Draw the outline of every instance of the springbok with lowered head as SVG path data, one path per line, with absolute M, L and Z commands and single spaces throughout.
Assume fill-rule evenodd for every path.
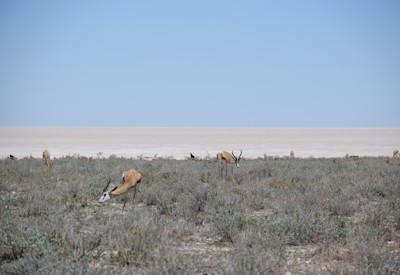
M 222 178 L 224 177 L 223 174 L 224 167 L 225 165 L 225 178 L 227 175 L 228 165 L 232 166 L 231 167 L 231 172 L 233 176 L 233 164 L 234 166 L 235 164 L 238 169 L 240 167 L 239 163 L 241 158 L 242 152 L 240 149 L 240 153 L 239 157 L 235 156 L 234 152 L 230 153 L 226 151 L 223 151 L 217 154 L 217 158 L 218 166 L 219 177 Z
M 43 159 L 47 167 L 48 166 L 49 168 L 50 164 L 50 154 L 48 150 L 46 149 L 45 149 L 42 154 Z
M 99 200 L 99 202 L 105 202 L 114 197 L 116 197 L 126 193 L 132 188 L 134 188 L 134 194 L 133 201 L 136 195 L 136 189 L 137 185 L 141 182 L 142 178 L 142 176 L 137 170 L 133 169 L 130 170 L 126 171 L 123 172 L 121 181 L 119 185 L 114 187 L 111 191 L 107 191 L 108 188 L 111 182 L 111 178 L 110 180 L 109 178 L 107 184 L 103 190 L 103 194 L 101 196 Z M 123 209 L 124 209 L 126 202 L 125 200 L 123 207 Z

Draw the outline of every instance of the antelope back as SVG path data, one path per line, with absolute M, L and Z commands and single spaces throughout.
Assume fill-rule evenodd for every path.
M 43 157 L 43 159 L 49 160 L 50 158 L 50 154 L 48 150 L 44 150 L 42 155 Z
M 221 159 L 227 162 L 227 163 L 234 164 L 236 163 L 235 159 L 232 154 L 226 151 L 223 151 L 219 154 L 221 155 Z
M 133 169 L 123 172 L 123 183 L 126 183 L 130 185 L 136 185 L 136 183 L 140 182 L 141 178 L 142 180 L 142 175 L 136 170 L 134 169 Z

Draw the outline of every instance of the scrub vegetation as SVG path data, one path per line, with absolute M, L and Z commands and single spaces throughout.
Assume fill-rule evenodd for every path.
M 109 158 L 90 158 L 76 156 L 55 159 L 49 168 L 41 160 L 32 158 L 0 160 L 0 274 L 7 274 L 94 274 L 201 274 L 205 273 L 226 274 L 304 273 L 363 274 L 394 274 L 400 270 L 400 159 L 368 158 L 310 159 L 277 159 L 267 158 L 241 161 L 241 167 L 224 180 L 219 179 L 216 160 L 184 160 L 160 159 L 149 161 L 139 159 Z M 114 185 L 118 184 L 122 171 L 136 168 L 143 176 L 135 199 L 132 203 L 132 192 L 102 204 L 97 202 L 109 177 Z M 126 200 L 126 208 L 121 209 Z

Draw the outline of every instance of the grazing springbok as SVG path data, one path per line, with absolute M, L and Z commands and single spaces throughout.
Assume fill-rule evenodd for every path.
M 235 156 L 234 152 L 230 153 L 226 151 L 223 151 L 217 154 L 217 158 L 218 166 L 219 177 L 222 178 L 224 177 L 223 174 L 224 167 L 225 165 L 225 178 L 227 175 L 228 165 L 232 166 L 231 167 L 231 172 L 233 176 L 233 167 L 234 163 L 238 169 L 240 167 L 239 163 L 241 158 L 242 152 L 240 149 L 240 153 L 239 157 Z
M 50 154 L 48 150 L 46 148 L 43 152 L 42 156 L 45 163 L 49 168 L 50 165 Z
M 400 151 L 397 149 L 396 148 L 393 152 L 393 158 L 400 157 Z
M 292 149 L 290 152 L 289 159 L 294 159 L 295 157 L 294 152 Z
M 134 194 L 133 201 L 136 195 L 136 189 L 137 185 L 141 182 L 142 178 L 142 176 L 137 170 L 133 169 L 130 170 L 126 171 L 123 172 L 121 181 L 119 185 L 114 187 L 111 191 L 107 191 L 108 188 L 111 182 L 111 179 L 109 179 L 106 186 L 103 190 L 103 194 L 101 196 L 99 200 L 99 202 L 105 202 L 114 197 L 116 197 L 126 193 L 132 188 L 134 188 Z M 126 202 L 125 200 L 123 207 L 123 209 L 124 209 Z

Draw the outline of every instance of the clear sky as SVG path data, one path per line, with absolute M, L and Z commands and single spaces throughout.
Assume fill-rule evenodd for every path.
M 400 127 L 400 1 L 195 1 L 5 1 L 0 1 L 0 126 L 150 126 L 275 127 Z

